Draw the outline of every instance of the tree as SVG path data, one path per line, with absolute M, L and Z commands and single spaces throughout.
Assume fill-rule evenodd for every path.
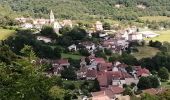
M 67 82 L 68 83 L 64 83 L 64 88 L 67 89 L 74 90 L 75 89 L 75 85 L 73 83 Z
M 92 91 L 93 92 L 95 92 L 100 91 L 100 87 L 99 83 L 97 79 L 95 79 L 93 84 Z
M 109 56 L 113 55 L 112 54 L 112 51 L 109 49 L 104 49 L 105 54 Z
M 67 27 L 62 27 L 59 31 L 60 34 L 65 35 L 63 34 L 68 34 L 71 30 L 71 28 L 66 26 Z
M 151 87 L 154 88 L 158 88 L 160 85 L 160 83 L 157 77 L 155 76 L 150 76 L 148 77 L 151 83 Z
M 163 81 L 169 80 L 169 74 L 168 70 L 164 67 L 160 68 L 160 70 L 158 71 L 158 75 L 161 79 Z
M 111 54 L 113 55 L 109 58 L 109 62 L 119 61 L 121 57 L 119 54 L 113 53 L 115 54 Z
M 129 54 L 125 53 L 123 53 L 122 56 L 121 61 L 128 65 L 134 65 L 138 64 L 138 63 L 137 59 L 133 56 Z
M 74 27 L 68 34 L 65 35 L 69 36 L 74 40 L 80 40 L 84 39 L 87 35 L 86 31 L 83 29 L 78 27 Z
M 142 95 L 141 96 L 141 100 L 159 100 L 159 98 L 157 96 L 148 94 L 144 94 Z
M 95 56 L 98 57 L 107 58 L 104 52 L 102 51 L 104 50 L 98 50 L 95 52 Z
M 14 61 L 15 61 L 17 57 L 17 55 L 10 50 L 9 46 L 5 45 L 0 45 L 0 62 L 3 62 L 7 64 L 11 64 L 13 60 Z
M 54 30 L 51 26 L 43 26 L 40 33 L 41 33 L 41 35 L 50 37 L 54 39 L 56 39 L 57 35 Z
M 128 87 L 127 86 L 123 92 L 123 95 L 128 95 L 132 96 L 133 94 L 133 92 L 131 88 Z
M 137 85 L 138 88 L 142 90 L 145 89 L 151 88 L 151 84 L 152 85 L 149 79 L 150 78 L 145 77 L 141 77 L 139 80 L 138 84 Z
M 155 76 L 150 76 L 146 77 L 141 77 L 139 80 L 138 85 L 137 83 L 138 88 L 142 90 L 143 89 L 154 88 L 158 88 L 160 85 L 160 83 L 157 77 Z
M 20 51 L 24 56 L 28 57 L 29 61 L 35 60 L 36 58 L 36 56 L 34 52 L 32 47 L 27 45 L 24 45 L 24 48 Z
M 66 92 L 65 91 L 65 90 L 57 86 L 52 87 L 49 91 L 49 93 L 52 98 L 52 99 L 57 100 L 63 100 L 64 97 Z
M 65 68 L 61 73 L 61 77 L 65 79 L 71 80 L 75 80 L 77 77 L 75 72 L 73 68 L 71 67 L 67 68 Z
M 82 56 L 86 56 L 86 57 L 90 56 L 90 54 L 87 49 L 86 49 L 83 48 L 79 50 L 79 52 Z
M 110 30 L 111 29 L 111 25 L 109 23 L 105 22 L 103 25 L 104 30 Z

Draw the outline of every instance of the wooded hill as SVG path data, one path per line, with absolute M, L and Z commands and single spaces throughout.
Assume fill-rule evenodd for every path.
M 56 17 L 60 18 L 83 19 L 108 18 L 122 20 L 132 20 L 142 16 L 158 16 L 156 15 L 163 16 L 170 16 L 170 5 L 170 0 L 0 0 L 0 4 L 10 6 L 12 10 L 18 12 L 22 12 L 22 14 L 26 16 L 45 17 L 49 17 L 47 16 L 51 8 L 54 12 Z M 117 7 L 118 3 L 120 8 Z

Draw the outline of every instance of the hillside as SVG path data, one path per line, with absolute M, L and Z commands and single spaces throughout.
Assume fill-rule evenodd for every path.
M 57 17 L 60 18 L 83 19 L 87 19 L 87 18 L 91 19 L 100 18 L 109 18 L 121 20 L 127 19 L 128 20 L 132 20 L 142 16 L 164 16 L 170 16 L 170 5 L 170 1 L 168 0 L 0 0 L 0 4 L 5 5 L 9 5 L 13 11 L 22 12 L 23 15 L 28 16 L 42 17 L 47 17 L 47 13 L 48 14 L 50 9 L 52 9 Z M 116 4 L 120 4 L 120 8 L 117 7 Z M 142 5 L 142 7 L 140 6 L 137 8 L 138 5 Z

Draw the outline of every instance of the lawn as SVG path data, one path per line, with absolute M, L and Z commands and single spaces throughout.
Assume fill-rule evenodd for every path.
M 15 33 L 15 31 L 13 30 L 4 29 L 0 29 L 0 40 L 4 40 Z
M 152 38 L 151 38 L 144 39 L 149 41 L 150 40 L 157 41 L 155 40 L 162 42 L 166 42 L 164 41 L 170 42 L 170 30 L 165 30 L 167 31 L 157 31 L 156 33 L 160 34 L 160 36 Z
M 61 54 L 62 58 L 70 58 L 78 60 L 81 59 L 82 56 L 78 55 L 70 54 L 61 53 L 63 54 Z
M 161 86 L 167 88 L 169 88 L 170 90 L 170 81 L 166 81 L 168 82 L 161 82 Z
M 159 50 L 155 48 L 147 46 L 143 46 L 145 47 L 137 47 L 139 51 L 140 52 L 136 52 L 132 54 L 132 55 L 138 59 L 147 58 L 148 57 L 152 57 L 157 54 L 158 51 L 159 53 Z
M 157 22 L 166 21 L 170 20 L 170 17 L 164 16 L 147 16 L 143 17 L 140 17 L 138 18 L 144 21 L 148 20 L 149 21 L 156 21 Z

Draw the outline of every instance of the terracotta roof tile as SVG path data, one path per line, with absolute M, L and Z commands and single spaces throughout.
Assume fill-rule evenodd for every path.
M 97 77 L 97 70 L 87 70 L 87 72 L 86 76 L 89 77 Z

